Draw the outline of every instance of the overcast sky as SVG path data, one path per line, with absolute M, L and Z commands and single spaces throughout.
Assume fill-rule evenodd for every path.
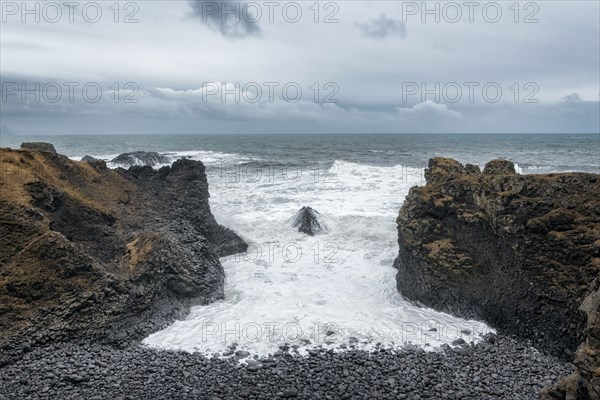
M 429 14 L 424 13 L 420 2 L 381 1 L 295 2 L 215 2 L 195 0 L 153 1 L 119 2 L 118 13 L 113 1 L 82 2 L 76 6 L 29 2 L 25 13 L 20 2 L 2 1 L 0 74 L 2 79 L 1 128 L 3 134 L 195 133 L 434 132 L 600 132 L 600 6 L 598 1 L 549 1 L 527 2 L 481 2 L 469 8 L 464 2 L 428 2 Z

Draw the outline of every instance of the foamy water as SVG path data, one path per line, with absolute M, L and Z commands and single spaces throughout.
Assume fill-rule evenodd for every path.
M 207 354 L 221 353 L 233 343 L 253 354 L 264 355 L 273 354 L 282 345 L 298 346 L 299 353 L 316 345 L 333 348 L 351 342 L 358 348 L 372 349 L 379 343 L 387 347 L 399 347 L 410 342 L 429 350 L 459 338 L 477 341 L 481 334 L 492 330 L 483 323 L 465 320 L 414 305 L 403 299 L 396 289 L 395 270 L 392 266 L 398 251 L 395 218 L 410 187 L 424 183 L 421 169 L 414 166 L 381 167 L 337 161 L 333 163 L 296 165 L 264 164 L 264 160 L 240 160 L 238 155 L 212 152 L 188 152 L 184 154 L 172 153 L 171 157 L 186 156 L 204 161 L 207 167 L 213 213 L 219 222 L 237 232 L 250 246 L 247 253 L 222 259 L 226 275 L 224 300 L 205 306 L 194 307 L 188 317 L 145 339 L 144 343 L 153 347 L 201 352 Z M 291 218 L 304 205 L 317 209 L 328 232 L 310 238 L 291 227 Z

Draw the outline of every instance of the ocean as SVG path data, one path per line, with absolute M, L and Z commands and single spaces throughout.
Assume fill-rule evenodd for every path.
M 348 345 L 371 350 L 379 346 L 397 347 L 410 343 L 431 351 L 459 338 L 477 342 L 483 334 L 493 330 L 481 322 L 464 320 L 410 303 L 396 290 L 395 271 L 392 265 L 398 250 L 395 218 L 410 187 L 425 184 L 423 173 L 430 157 L 443 156 L 482 166 L 493 158 L 505 158 L 516 162 L 518 173 L 543 173 L 573 171 L 600 173 L 600 135 L 366 135 L 218 135 L 44 136 L 40 137 L 8 136 L 2 138 L 0 146 L 17 148 L 24 141 L 45 141 L 53 143 L 58 152 L 77 160 L 86 155 L 109 160 L 122 153 L 140 150 L 162 152 L 172 161 L 185 157 L 203 161 L 206 166 L 212 211 L 218 221 L 238 233 L 250 246 L 247 253 L 221 259 L 226 273 L 225 299 L 211 304 L 193 307 L 187 318 L 149 336 L 143 343 L 153 347 L 201 352 L 209 355 L 220 354 L 235 342 L 242 349 L 260 355 L 274 354 L 281 345 L 294 346 L 300 353 L 315 345 L 337 349 Z M 317 210 L 327 232 L 308 237 L 291 226 L 294 215 L 304 205 Z

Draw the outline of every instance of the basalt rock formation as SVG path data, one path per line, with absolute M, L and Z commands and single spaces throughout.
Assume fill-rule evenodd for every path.
M 399 254 L 394 264 L 397 269 L 397 288 L 406 297 L 445 312 L 464 317 L 484 320 L 500 331 L 529 340 L 540 349 L 571 360 L 578 345 L 584 341 L 574 355 L 578 372 L 570 386 L 565 384 L 552 392 L 561 399 L 578 390 L 580 399 L 598 399 L 600 332 L 598 277 L 600 270 L 600 175 L 584 173 L 568 173 L 541 175 L 517 175 L 511 162 L 503 160 L 490 161 L 482 173 L 474 166 L 464 166 L 452 159 L 436 158 L 431 160 L 425 174 L 427 185 L 410 189 L 398 216 Z
M 299 231 L 308 235 L 312 236 L 316 234 L 325 232 L 326 230 L 322 223 L 319 220 L 319 213 L 315 210 L 307 206 L 303 206 L 297 213 L 294 217 L 293 222 L 293 227 L 297 227 Z
M 52 341 L 81 339 L 114 345 L 126 345 L 140 339 L 186 313 L 190 305 L 222 299 L 224 274 L 218 257 L 246 250 L 246 244 L 232 231 L 219 225 L 211 213 L 208 201 L 209 192 L 203 163 L 197 161 L 178 160 L 172 166 L 154 170 L 150 167 L 110 170 L 102 160 L 91 163 L 73 161 L 62 155 L 41 151 L 0 149 L 0 346 L 4 355 L 21 346 Z
M 119 165 L 119 166 L 128 168 L 134 166 L 154 166 L 160 164 L 166 164 L 170 163 L 170 159 L 168 157 L 156 152 L 152 152 L 136 151 L 138 152 L 123 153 L 118 156 L 109 162 Z
M 54 153 L 56 153 L 56 151 L 53 145 L 49 143 L 43 142 L 25 142 L 21 144 L 21 148 L 24 149 L 29 149 L 43 151 Z

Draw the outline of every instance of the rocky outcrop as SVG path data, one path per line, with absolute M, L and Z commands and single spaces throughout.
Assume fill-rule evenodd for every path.
M 83 162 L 87 162 L 92 163 L 97 161 L 99 160 L 91 156 L 87 155 L 86 155 L 80 160 Z
M 136 152 L 124 153 L 111 160 L 110 162 L 119 166 L 127 168 L 134 166 L 154 166 L 160 164 L 168 164 L 172 161 L 168 157 L 156 152 L 150 152 L 138 151 Z
M 197 161 L 181 160 L 159 170 L 148 167 L 108 170 L 103 160 L 93 163 L 75 162 L 62 155 L 37 151 L 0 149 L 0 316 L 0 345 L 4 350 L 32 343 L 71 339 L 88 339 L 114 345 L 125 345 L 140 339 L 186 313 L 189 306 L 222 298 L 224 274 L 218 257 L 245 250 L 246 245 L 234 232 L 217 224 L 211 213 L 208 201 L 209 193 L 203 164 Z
M 585 332 L 586 336 L 584 342 L 580 345 L 575 354 L 574 363 L 576 370 L 573 374 L 555 387 L 544 389 L 541 394 L 542 400 L 568 400 L 572 399 L 595 400 L 600 400 L 600 278 L 597 278 L 592 286 L 592 292 L 583 302 L 580 309 L 587 317 L 587 324 Z
M 53 145 L 49 143 L 43 142 L 25 142 L 21 144 L 21 148 L 24 149 L 28 149 L 42 151 L 53 153 L 57 153 Z
M 593 283 L 600 271 L 600 176 L 595 174 L 571 173 L 540 175 L 517 175 L 510 161 L 498 160 L 490 162 L 481 174 L 474 166 L 464 166 L 452 159 L 437 158 L 431 160 L 425 174 L 427 185 L 410 189 L 398 216 L 399 254 L 396 260 L 398 290 L 406 297 L 437 309 L 464 317 L 484 320 L 500 331 L 530 340 L 536 346 L 558 356 L 572 359 L 575 349 L 585 339 L 575 356 L 580 390 L 589 391 L 598 375 L 597 305 Z M 595 398 L 589 394 L 581 399 Z
M 297 227 L 299 231 L 308 235 L 312 236 L 319 233 L 324 233 L 326 230 L 323 224 L 319 220 L 319 213 L 315 210 L 308 206 L 304 206 L 297 212 L 293 219 L 293 227 Z
M 576 377 L 578 384 L 578 390 L 582 397 L 587 395 L 590 400 L 600 400 L 600 280 L 598 277 L 593 286 L 594 292 L 587 297 L 580 308 L 587 316 L 586 339 L 578 348 L 574 362 L 577 369 Z

